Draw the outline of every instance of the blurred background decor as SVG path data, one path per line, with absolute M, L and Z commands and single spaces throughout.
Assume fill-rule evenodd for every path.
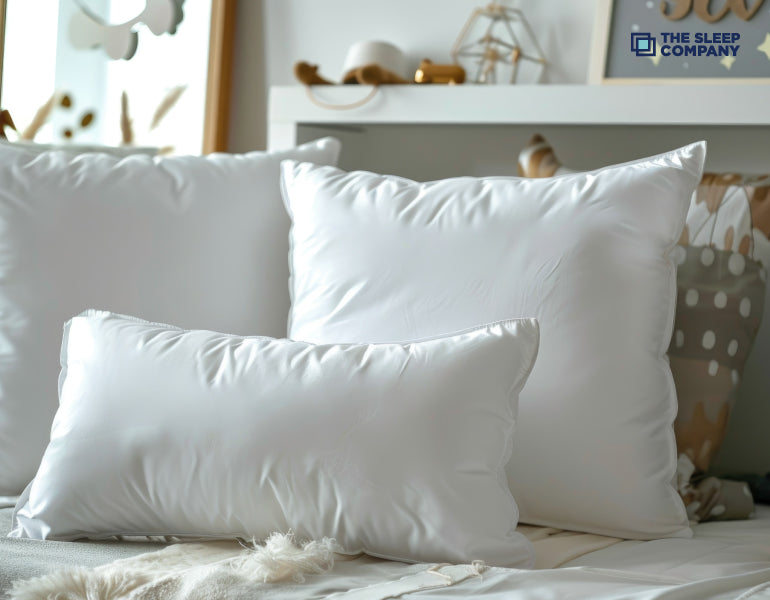
M 547 63 L 543 53 L 522 10 L 506 6 L 499 2 L 493 2 L 483 7 L 475 9 L 461 31 L 452 49 L 451 55 L 454 62 L 464 67 L 471 81 L 478 83 L 537 83 L 541 80 Z
M 115 24 L 104 18 L 89 7 L 85 0 L 75 0 L 80 9 L 72 15 L 69 25 L 69 39 L 75 48 L 87 49 L 101 47 L 111 59 L 119 59 L 130 60 L 136 52 L 139 38 L 137 27 L 143 25 L 156 36 L 166 33 L 174 35 L 184 16 L 183 6 L 184 0 L 146 0 L 145 7 L 139 14 Z
M 126 147 L 139 146 L 172 149 L 177 155 L 226 150 L 230 100 L 235 0 L 35 0 L 0 0 L 0 14 L 3 18 L 2 70 L 0 84 L 0 107 L 10 111 L 22 134 L 27 124 L 35 124 L 33 136 L 19 136 L 41 144 Z M 48 107 L 45 99 L 60 98 L 63 89 L 72 103 L 68 108 L 52 100 Z M 130 119 L 125 118 L 130 101 Z

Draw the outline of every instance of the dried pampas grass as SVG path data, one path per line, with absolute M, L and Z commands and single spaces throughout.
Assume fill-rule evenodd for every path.
M 127 146 L 133 145 L 134 139 L 133 127 L 129 112 L 129 105 L 127 93 L 124 90 L 121 95 L 120 127 L 122 136 L 122 145 Z
M 20 140 L 33 141 L 35 137 L 43 126 L 47 123 L 53 111 L 59 100 L 59 94 L 54 92 L 50 98 L 38 109 L 34 117 L 30 123 L 20 134 Z
M 155 111 L 149 129 L 151 131 L 155 130 L 160 124 L 165 117 L 176 104 L 186 89 L 187 85 L 180 85 L 174 87 L 167 93 L 158 106 Z

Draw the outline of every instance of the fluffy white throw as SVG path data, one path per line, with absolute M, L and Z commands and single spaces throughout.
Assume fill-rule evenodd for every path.
M 203 600 L 221 598 L 224 589 L 231 598 L 252 597 L 245 594 L 254 591 L 254 585 L 287 581 L 302 582 L 306 574 L 318 574 L 330 570 L 334 564 L 336 543 L 329 538 L 297 545 L 292 535 L 274 534 L 262 545 L 255 544 L 245 548 L 233 542 L 212 542 L 201 544 L 176 544 L 159 551 L 121 560 L 93 569 L 82 568 L 65 570 L 27 581 L 17 582 L 10 594 L 11 600 L 170 600 L 174 599 Z
M 16 583 L 10 595 L 9 600 L 205 600 L 226 598 L 230 600 L 289 597 L 308 598 L 308 589 L 288 589 L 293 583 L 296 588 L 306 575 L 322 574 L 333 569 L 336 561 L 347 564 L 348 568 L 337 567 L 334 582 L 329 580 L 314 588 L 317 597 L 329 597 L 347 600 L 377 600 L 400 597 L 410 592 L 451 586 L 480 575 L 487 568 L 482 564 L 437 566 L 425 565 L 406 565 L 365 557 L 359 558 L 335 554 L 336 544 L 331 538 L 298 545 L 292 535 L 273 534 L 263 545 L 253 543 L 248 548 L 234 542 L 181 543 L 169 546 L 159 551 L 121 560 L 93 569 L 71 569 Z M 536 569 L 551 569 L 582 555 L 618 543 L 619 539 L 539 527 L 520 526 L 518 530 L 534 543 L 537 559 Z
M 364 557 L 352 557 L 335 554 L 336 544 L 331 538 L 297 545 L 292 535 L 273 534 L 263 545 L 253 544 L 247 547 L 231 542 L 183 543 L 169 546 L 161 550 L 118 561 L 93 569 L 70 569 L 14 584 L 9 600 L 223 600 L 252 600 L 262 598 L 306 598 L 309 591 L 300 587 L 306 575 L 320 575 L 332 569 L 336 560 L 346 562 L 350 565 L 347 575 L 341 574 L 339 581 L 329 580 L 312 586 L 314 597 L 343 598 L 347 600 L 381 600 L 400 597 L 410 592 L 451 586 L 480 575 L 487 568 L 481 563 L 462 565 L 405 565 Z M 374 582 L 370 572 L 365 582 L 357 576 L 365 567 L 383 563 L 392 566 L 375 568 Z M 336 588 L 336 593 L 327 593 Z

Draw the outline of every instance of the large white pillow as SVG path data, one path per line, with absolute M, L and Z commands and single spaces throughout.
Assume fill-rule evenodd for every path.
M 536 320 L 505 321 L 443 338 L 408 344 L 315 346 L 301 342 L 190 331 L 98 311 L 88 311 L 66 325 L 62 347 L 61 403 L 39 472 L 19 502 L 12 535 L 61 540 L 118 535 L 159 535 L 264 538 L 276 531 L 294 530 L 299 538 L 334 537 L 347 554 L 363 552 L 393 560 L 465 563 L 478 558 L 500 566 L 531 567 L 534 556 L 528 540 L 515 531 L 519 514 L 505 480 L 518 394 L 535 362 L 539 331 Z
M 20 493 L 35 473 L 46 444 L 57 403 L 57 382 L 62 325 L 70 318 L 93 305 L 192 328 L 210 328 L 226 332 L 284 336 L 289 306 L 287 257 L 289 220 L 280 197 L 280 160 L 290 157 L 325 164 L 335 164 L 340 146 L 337 140 L 325 139 L 286 152 L 163 158 L 132 156 L 122 159 L 104 154 L 73 155 L 69 152 L 33 152 L 11 145 L 0 145 L 0 496 Z
M 413 339 L 506 318 L 532 316 L 540 320 L 542 340 L 538 362 L 521 397 L 520 428 L 507 474 L 524 522 L 621 537 L 642 539 L 691 534 L 683 504 L 672 483 L 677 463 L 673 427 L 677 399 L 666 354 L 672 329 L 676 291 L 675 266 L 670 254 L 682 230 L 690 196 L 699 180 L 705 155 L 704 142 L 654 157 L 596 171 L 546 180 L 530 180 L 504 177 L 462 178 L 426 183 L 362 172 L 348 173 L 336 169 L 286 161 L 283 167 L 284 196 L 293 219 L 291 234 L 292 304 L 289 337 L 314 342 L 381 342 Z

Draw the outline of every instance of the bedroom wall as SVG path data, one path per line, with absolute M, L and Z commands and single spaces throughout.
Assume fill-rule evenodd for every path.
M 295 82 L 292 69 L 298 59 L 320 65 L 326 77 L 333 80 L 340 79 L 347 49 L 357 40 L 382 39 L 395 44 L 404 51 L 415 69 L 422 58 L 428 57 L 437 62 L 448 62 L 451 47 L 473 9 L 486 4 L 488 0 L 454 0 L 448 3 L 437 0 L 286 0 L 240 0 L 238 4 L 235 61 L 235 78 L 230 146 L 233 151 L 263 148 L 265 144 L 265 127 L 266 93 L 270 85 L 289 85 Z M 509 0 L 508 4 L 524 11 L 549 62 L 544 81 L 558 83 L 585 83 L 590 42 L 594 16 L 594 0 L 541 0 L 537 2 Z

